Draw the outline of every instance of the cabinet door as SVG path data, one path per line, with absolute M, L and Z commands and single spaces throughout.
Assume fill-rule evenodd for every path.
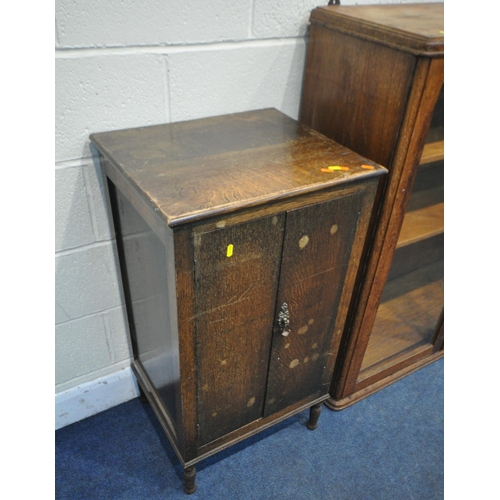
M 360 210 L 362 194 L 351 195 L 287 212 L 285 233 L 270 364 L 264 417 L 270 415 L 295 403 L 327 394 L 332 373 L 326 373 L 327 360 L 332 338 L 332 332 L 346 273 Z M 288 305 L 290 334 L 283 336 L 278 320 L 278 314 L 284 303 Z
M 277 288 L 282 247 L 285 213 L 202 233 L 196 233 L 193 238 L 195 262 L 196 330 L 196 372 L 198 392 L 198 446 L 203 445 L 261 417 L 263 410 Z

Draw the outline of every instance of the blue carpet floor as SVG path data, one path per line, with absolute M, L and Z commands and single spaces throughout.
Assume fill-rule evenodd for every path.
M 150 407 L 136 399 L 64 428 L 56 432 L 56 500 L 106 499 L 149 500 L 163 499 L 310 500 L 318 499 L 353 500 L 427 500 L 442 499 L 444 495 L 443 450 L 444 433 L 443 410 L 444 363 L 442 359 L 340 412 L 323 409 L 317 430 L 309 431 L 305 425 L 309 412 L 303 412 L 198 464 L 197 469 L 197 493 L 188 496 L 182 490 L 182 469 Z

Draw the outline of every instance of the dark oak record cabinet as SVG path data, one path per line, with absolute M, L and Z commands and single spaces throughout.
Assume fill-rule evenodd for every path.
M 304 409 L 311 408 L 308 428 L 315 429 L 323 401 L 329 397 L 330 383 L 379 181 L 385 169 L 273 109 L 269 109 L 184 122 L 94 134 L 90 138 L 98 153 L 107 183 L 134 357 L 132 366 L 144 398 L 151 404 L 184 469 L 186 493 L 195 490 L 195 463 Z
M 331 398 L 324 404 L 333 409 L 341 409 L 443 356 L 444 336 L 444 251 L 444 11 L 442 3 L 426 4 L 350 6 L 325 6 L 313 10 L 310 18 L 311 24 L 300 120 L 338 142 L 386 167 L 390 171 L 381 183 L 353 296 L 331 387 Z

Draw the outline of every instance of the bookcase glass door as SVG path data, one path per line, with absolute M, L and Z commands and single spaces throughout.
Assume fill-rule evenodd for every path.
M 385 285 L 359 375 L 358 382 L 420 353 L 426 355 L 433 350 L 441 328 L 444 302 L 444 87 L 443 85 L 434 113 L 399 236 L 387 281 Z

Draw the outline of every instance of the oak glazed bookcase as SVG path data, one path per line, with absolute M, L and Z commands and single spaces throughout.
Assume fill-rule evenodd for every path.
M 442 3 L 421 4 L 352 6 L 330 5 L 312 10 L 305 80 L 301 106 L 300 121 L 389 169 L 389 173 L 381 183 L 353 297 L 331 388 L 331 396 L 325 404 L 332 409 L 342 409 L 410 373 L 442 357 L 444 342 L 443 312 L 444 308 L 444 53 L 444 9 Z
M 185 492 L 195 492 L 195 463 L 304 409 L 311 408 L 308 428 L 315 429 L 323 401 L 328 397 L 334 365 L 380 176 L 387 170 L 273 109 L 269 109 L 185 122 L 93 134 L 90 139 L 97 149 L 105 176 L 116 239 L 134 358 L 132 366 L 143 395 L 151 404 L 184 469 Z

